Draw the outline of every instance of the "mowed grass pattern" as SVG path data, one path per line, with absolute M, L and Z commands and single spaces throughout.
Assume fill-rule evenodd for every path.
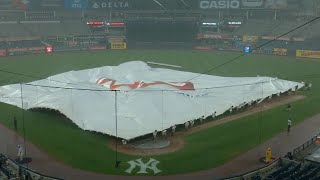
M 231 122 L 224 124 L 193 134 L 186 137 L 186 147 L 174 153 L 152 157 L 162 162 L 157 166 L 163 171 L 159 175 L 183 173 L 213 168 L 245 152 L 281 132 L 285 130 L 289 114 L 284 110 L 284 106 L 273 109 Z M 58 160 L 77 168 L 107 174 L 127 174 L 123 172 L 129 167 L 126 161 L 133 160 L 141 157 L 119 154 L 119 159 L 123 162 L 120 169 L 114 169 L 115 157 L 115 152 L 107 148 L 109 136 L 91 132 L 87 132 L 80 129 L 64 116 L 53 112 L 25 111 L 25 118 L 27 139 Z M 85 69 L 109 65 L 117 65 L 121 63 L 134 60 L 151 61 L 183 66 L 182 71 L 203 72 L 229 60 L 238 55 L 237 53 L 164 50 L 128 50 L 124 51 L 112 51 L 92 53 L 87 52 L 75 53 L 68 53 L 0 58 L 0 65 L 1 69 L 43 78 L 67 71 Z M 311 116 L 320 112 L 319 105 L 320 96 L 319 85 L 319 77 L 320 62 L 312 60 L 301 60 L 293 58 L 261 55 L 247 55 L 207 74 L 226 76 L 269 76 L 299 81 L 312 81 L 313 87 L 312 91 L 300 92 L 308 97 L 293 104 L 292 116 L 294 125 Z M 13 116 L 17 116 L 19 123 L 19 130 L 22 134 L 21 111 L 15 107 L 0 103 L 0 122 L 11 128 Z M 0 72 L 0 85 L 32 81 L 38 79 Z M 150 157 L 144 157 L 145 162 Z

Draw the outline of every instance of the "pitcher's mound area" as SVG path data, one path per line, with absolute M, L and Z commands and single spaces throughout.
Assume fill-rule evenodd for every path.
M 219 119 L 219 118 L 200 125 L 197 125 L 187 131 L 182 131 L 176 132 L 173 136 L 169 135 L 166 139 L 159 137 L 155 143 L 152 138 L 151 138 L 129 142 L 128 144 L 124 145 L 119 141 L 117 143 L 117 151 L 126 154 L 144 156 L 157 155 L 171 153 L 183 148 L 185 143 L 184 140 L 184 136 L 216 126 L 225 123 L 235 120 L 260 112 L 276 107 L 280 106 L 300 100 L 306 97 L 305 96 L 299 95 L 283 95 L 285 96 L 275 98 L 271 100 L 267 100 L 263 102 L 258 105 L 248 108 L 246 111 L 232 115 Z M 108 145 L 109 148 L 116 150 L 116 140 L 112 139 Z

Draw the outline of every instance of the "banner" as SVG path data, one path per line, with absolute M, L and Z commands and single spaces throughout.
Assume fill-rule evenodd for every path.
M 284 48 L 274 48 L 273 53 L 274 55 L 287 56 L 287 54 L 288 50 Z
M 64 7 L 67 9 L 87 9 L 88 7 L 88 0 L 64 0 Z
M 127 49 L 127 44 L 124 42 L 120 43 L 116 42 L 118 43 L 111 43 L 111 49 Z
M 200 9 L 239 9 L 240 7 L 240 0 L 200 0 Z
M 193 49 L 196 50 L 211 50 L 213 49 L 209 46 L 194 46 Z
M 243 35 L 243 42 L 257 42 L 258 40 L 258 36 L 253 36 Z
M 126 0 L 90 0 L 88 6 L 92 9 L 110 9 L 128 9 L 129 7 L 129 2 Z
M 262 36 L 261 39 L 266 40 L 273 40 L 277 37 L 275 36 Z M 290 41 L 290 38 L 288 37 L 281 37 L 275 40 L 287 41 Z
M 44 46 L 41 46 L 37 47 L 30 47 L 26 48 L 28 47 L 22 48 L 9 48 L 7 52 L 9 56 L 10 55 L 18 55 L 31 54 L 35 54 L 44 53 L 45 49 L 45 47 Z
M 198 34 L 197 37 L 197 39 L 230 39 L 230 35 L 226 34 Z
M 296 50 L 296 57 L 311 58 L 313 58 L 320 59 L 320 51 L 303 50 L 302 50 Z

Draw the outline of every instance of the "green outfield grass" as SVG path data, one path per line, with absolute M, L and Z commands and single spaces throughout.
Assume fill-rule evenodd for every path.
M 285 131 L 288 115 L 283 106 L 224 124 L 187 136 L 185 148 L 173 153 L 151 157 L 160 161 L 159 168 L 163 171 L 159 175 L 183 173 L 213 168 L 245 152 L 281 132 Z M 126 161 L 133 160 L 141 157 L 119 154 L 119 159 L 123 162 L 118 170 L 114 168 L 115 152 L 107 148 L 108 136 L 81 130 L 69 120 L 63 116 L 53 112 L 25 111 L 25 118 L 27 139 L 55 158 L 74 167 L 96 172 L 110 174 L 127 174 L 123 172 L 129 167 Z M 135 60 L 150 61 L 179 65 L 183 67 L 182 71 L 201 72 L 227 61 L 240 54 L 234 53 L 164 50 L 128 50 L 124 51 L 112 51 L 92 53 L 85 52 L 77 53 L 65 53 L 49 55 L 41 55 L 0 58 L 0 69 L 22 73 L 44 78 L 56 74 L 72 70 L 84 69 L 108 65 L 117 65 L 123 62 Z M 294 125 L 311 116 L 320 112 L 319 106 L 320 94 L 320 77 L 319 73 L 320 61 L 308 60 L 299 60 L 294 58 L 259 55 L 247 55 L 210 73 L 214 75 L 229 76 L 250 76 L 263 75 L 299 81 L 312 81 L 314 89 L 300 93 L 308 97 L 292 104 L 293 108 L 292 115 Z M 12 119 L 14 115 L 18 117 L 21 133 L 21 111 L 15 107 L 0 103 L 0 122 L 11 128 L 13 127 Z M 0 85 L 24 82 L 29 82 L 35 79 L 0 72 Z M 150 158 L 145 156 L 144 160 Z

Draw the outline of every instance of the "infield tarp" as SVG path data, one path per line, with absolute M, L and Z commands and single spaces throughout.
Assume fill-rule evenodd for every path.
M 181 124 L 191 120 L 209 116 L 216 111 L 216 115 L 221 114 L 233 107 L 241 106 L 252 101 L 261 101 L 271 95 L 285 92 L 296 87 L 301 88 L 303 84 L 296 82 L 267 77 L 223 77 L 207 75 L 202 75 L 190 81 L 188 81 L 199 74 L 160 68 L 152 68 L 140 61 L 134 61 L 115 66 L 109 66 L 77 71 L 72 71 L 49 77 L 45 79 L 23 84 L 13 84 L 0 87 L 0 101 L 9 104 L 22 108 L 21 97 L 21 89 L 22 88 L 23 109 L 40 108 L 50 108 L 61 112 L 82 129 L 99 132 L 129 140 L 155 131 L 169 128 L 175 124 Z M 117 119 L 117 135 L 116 132 L 116 117 Z M 116 92 L 111 90 L 120 90 Z

